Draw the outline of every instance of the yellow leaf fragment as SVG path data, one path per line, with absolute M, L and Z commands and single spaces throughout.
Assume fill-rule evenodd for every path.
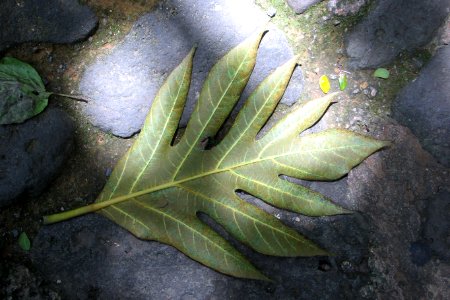
M 330 83 L 329 79 L 326 75 L 322 75 L 319 80 L 319 85 L 323 93 L 327 94 L 329 92 L 330 88 Z

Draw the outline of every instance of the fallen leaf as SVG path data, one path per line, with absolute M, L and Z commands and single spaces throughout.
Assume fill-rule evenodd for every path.
M 299 256 L 328 255 L 327 252 L 273 216 L 240 198 L 235 191 L 242 190 L 261 199 L 271 205 L 310 216 L 321 216 L 350 213 L 333 203 L 326 197 L 305 187 L 280 178 L 281 174 L 305 180 L 329 181 L 341 178 L 370 154 L 388 144 L 380 141 L 341 129 L 332 129 L 299 137 L 299 134 L 317 122 L 328 108 L 336 93 L 304 103 L 287 115 L 258 140 L 256 136 L 271 115 L 286 89 L 298 59 L 294 57 L 269 75 L 248 98 L 225 137 L 210 149 L 202 146 L 209 137 L 215 137 L 237 102 L 250 77 L 256 61 L 257 50 L 263 33 L 259 33 L 234 48 L 215 64 L 208 75 L 186 129 L 178 143 L 172 144 L 188 93 L 192 69 L 194 49 L 168 77 L 155 98 L 140 134 L 133 145 L 117 164 L 95 203 L 78 209 L 44 217 L 46 225 L 90 212 L 97 211 L 142 239 L 155 240 L 174 246 L 188 256 L 217 271 L 237 277 L 267 280 L 246 258 L 220 235 L 197 217 L 199 213 L 204 213 L 218 223 L 238 241 L 263 254 L 288 257 Z
M 330 88 L 330 83 L 329 79 L 326 75 L 322 75 L 319 80 L 319 85 L 323 93 L 327 94 L 329 92 Z
M 51 93 L 46 92 L 45 87 L 40 76 L 32 66 L 17 59 L 10 57 L 4 57 L 0 62 L 0 100 L 0 125 L 15 123 L 20 123 L 38 114 L 44 110 L 48 103 L 48 98 Z
M 389 72 L 387 69 L 383 68 L 378 68 L 373 74 L 374 77 L 386 79 L 389 78 L 390 73 Z
M 19 235 L 18 242 L 19 245 L 23 250 L 28 251 L 29 251 L 31 247 L 31 243 L 26 233 L 24 232 L 23 232 Z
M 339 86 L 341 91 L 345 90 L 345 89 L 347 86 L 347 77 L 345 73 L 341 73 L 339 76 L 338 82 L 339 80 Z

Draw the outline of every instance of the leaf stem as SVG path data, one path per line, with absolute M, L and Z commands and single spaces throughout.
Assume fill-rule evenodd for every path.
M 82 102 L 88 103 L 90 99 L 85 97 L 81 95 L 73 95 L 69 94 L 55 93 L 53 92 L 50 94 L 59 96 L 64 97 L 65 97 L 81 101 Z

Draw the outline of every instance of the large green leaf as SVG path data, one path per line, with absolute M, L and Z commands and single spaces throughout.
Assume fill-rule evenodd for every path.
M 52 93 L 46 92 L 45 87 L 40 76 L 32 66 L 17 59 L 10 57 L 4 57 L 0 62 L 0 125 L 15 123 L 20 123 L 38 114 L 44 110 L 48 103 L 48 98 Z
M 237 101 L 249 78 L 255 64 L 257 50 L 263 32 L 248 39 L 225 55 L 211 70 L 201 91 L 198 102 L 181 140 L 176 145 L 172 143 L 188 92 L 192 68 L 194 49 L 170 75 L 155 98 L 140 135 L 133 145 L 117 164 L 95 204 L 72 211 L 45 217 L 45 222 L 50 223 L 95 210 L 127 229 L 140 238 L 160 241 L 172 245 L 192 258 L 220 272 L 243 278 L 266 279 L 250 262 L 218 234 L 197 218 L 199 212 L 207 214 L 238 240 L 261 253 L 280 256 L 298 256 L 327 255 L 325 251 L 271 215 L 239 198 L 235 190 L 243 190 L 275 206 L 311 216 L 342 214 L 348 211 L 332 203 L 325 196 L 280 178 L 281 174 L 308 180 L 334 180 L 341 177 L 370 154 L 384 146 L 386 142 L 376 140 L 344 130 L 335 129 L 299 137 L 300 133 L 317 122 L 331 103 L 334 94 L 304 103 L 280 121 L 261 138 L 256 140 L 257 134 L 270 116 L 285 90 L 297 62 L 295 57 L 276 70 L 261 83 L 248 99 L 225 138 L 216 146 L 207 151 L 201 146 L 206 138 L 215 136 Z

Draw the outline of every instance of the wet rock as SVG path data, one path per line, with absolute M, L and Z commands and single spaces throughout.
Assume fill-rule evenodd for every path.
M 385 0 L 379 0 L 375 8 L 370 12 L 368 16 L 351 31 L 346 38 L 346 52 L 350 59 L 349 66 L 356 68 L 374 68 L 391 62 L 400 52 L 405 50 L 410 51 L 424 45 L 432 39 L 435 32 L 442 24 L 447 16 L 450 8 L 450 2 L 446 0 L 432 0 L 428 1 L 416 0 L 401 0 L 397 1 Z
M 32 118 L 21 124 L 0 126 L 0 167 L 0 207 L 12 203 L 15 199 L 28 196 L 36 196 L 44 190 L 61 168 L 65 160 L 68 156 L 73 146 L 73 139 L 74 127 L 73 123 L 66 113 L 58 109 L 48 108 L 38 116 Z
M 194 44 L 198 44 L 194 62 L 193 76 L 187 105 L 181 121 L 181 126 L 186 124 L 206 75 L 219 58 L 255 31 L 262 28 L 269 18 L 264 11 L 249 1 L 199 1 L 174 0 L 163 2 L 158 10 L 140 17 L 122 43 L 116 47 L 110 55 L 100 58 L 92 65 L 88 67 L 80 83 L 80 91 L 94 100 L 87 104 L 85 111 L 93 124 L 118 136 L 127 137 L 139 131 L 154 97 L 168 74 L 178 65 Z M 258 83 L 274 69 L 291 57 L 293 53 L 283 33 L 272 25 L 261 44 L 255 69 L 242 98 L 245 99 Z M 295 102 L 300 94 L 303 82 L 301 71 L 298 67 L 294 75 L 282 101 L 288 104 Z
M 417 79 L 404 88 L 400 93 L 393 106 L 393 116 L 401 123 L 409 127 L 420 140 L 425 149 L 435 156 L 437 160 L 445 166 L 450 167 L 450 99 L 448 95 L 450 95 L 450 46 L 445 46 L 438 50 L 436 54 L 420 73 Z
M 0 18 L 2 25 L 0 28 L 0 51 L 18 43 L 31 42 L 71 43 L 86 38 L 95 28 L 97 23 L 97 19 L 95 15 L 87 6 L 79 4 L 78 0 L 62 0 L 58 1 L 46 0 L 37 1 L 31 0 L 4 0 L 0 2 Z
M 358 14 L 364 6 L 365 7 L 369 2 L 369 0 L 329 0 L 327 6 L 329 11 L 331 12 L 335 15 L 342 16 L 349 16 Z
M 295 13 L 300 14 L 306 11 L 309 7 L 322 1 L 323 0 L 286 0 L 287 4 L 293 9 Z

